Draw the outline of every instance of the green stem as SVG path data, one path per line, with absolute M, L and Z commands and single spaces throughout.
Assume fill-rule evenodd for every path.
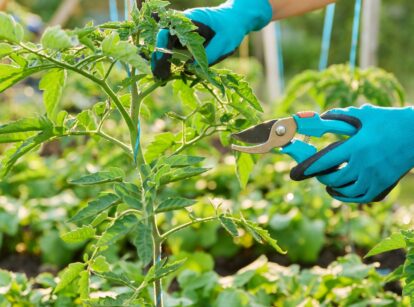
M 177 232 L 181 230 L 196 224 L 213 221 L 219 219 L 219 217 L 215 216 L 213 217 L 211 217 L 194 220 L 184 224 L 178 226 L 166 232 L 160 236 L 162 242 L 166 240 L 168 237 Z
M 160 260 L 161 262 L 162 252 L 162 245 L 163 241 L 161 238 L 157 224 L 156 217 L 154 214 L 151 220 L 153 232 L 152 236 L 153 238 L 153 264 L 156 265 Z M 158 307 L 163 307 L 162 287 L 162 283 L 161 279 L 157 279 L 154 283 L 154 290 L 155 306 Z
M 101 131 L 71 131 L 73 132 L 68 132 L 62 135 L 63 136 L 90 136 L 97 135 L 105 139 L 115 145 L 116 145 L 124 150 L 128 155 L 132 157 L 133 155 L 131 148 L 126 144 Z
M 32 53 L 37 55 L 55 64 L 59 67 L 67 69 L 75 72 L 83 76 L 99 85 L 112 100 L 120 112 L 126 123 L 130 131 L 132 131 L 136 129 L 128 113 L 123 106 L 120 100 L 105 80 L 102 80 L 89 73 L 70 64 L 57 60 L 54 58 L 44 54 L 36 50 L 31 49 L 24 44 L 20 42 L 20 46 L 25 49 Z

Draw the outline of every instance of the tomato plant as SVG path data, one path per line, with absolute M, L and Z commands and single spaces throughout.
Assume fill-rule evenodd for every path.
M 43 74 L 38 88 L 43 92 L 44 115 L 31 118 L 23 118 L 0 126 L 0 142 L 15 144 L 4 153 L 1 168 L 2 175 L 7 176 L 15 165 L 23 156 L 48 142 L 75 137 L 92 138 L 110 143 L 124 152 L 129 159 L 128 169 L 113 167 L 73 178 L 69 184 L 87 188 L 98 185 L 112 185 L 70 218 L 72 229 L 61 236 L 65 242 L 73 244 L 89 241 L 88 251 L 83 255 L 83 262 L 72 263 L 62 272 L 50 298 L 57 299 L 61 296 L 74 296 L 86 303 L 100 303 L 94 298 L 91 280 L 102 279 L 126 286 L 129 290 L 113 299 L 112 304 L 133 305 L 151 303 L 150 297 L 143 290 L 152 284 L 154 289 L 153 304 L 163 306 L 162 279 L 180 268 L 183 261 L 169 262 L 163 254 L 162 245 L 173 234 L 187 227 L 216 220 L 233 236 L 238 236 L 238 227 L 248 232 L 260 243 L 268 243 L 279 252 L 283 252 L 268 232 L 234 212 L 215 206 L 213 216 L 201 218 L 188 209 L 198 201 L 177 195 L 161 197 L 166 186 L 205 173 L 210 169 L 203 167 L 204 157 L 185 154 L 208 137 L 219 134 L 224 146 L 228 145 L 230 133 L 256 123 L 262 108 L 248 84 L 242 77 L 227 70 L 208 69 L 202 38 L 196 34 L 194 25 L 180 13 L 166 8 L 169 2 L 154 0 L 145 2 L 142 9 L 133 8 L 131 21 L 106 23 L 101 25 L 88 24 L 83 28 L 66 31 L 57 26 L 46 29 L 39 43 L 24 42 L 24 29 L 10 16 L 0 12 L 0 92 L 37 73 Z M 141 141 L 147 127 L 143 119 L 143 112 L 152 112 L 144 103 L 156 90 L 168 83 L 173 83 L 182 100 L 180 110 L 167 112 L 167 116 L 182 128 L 178 131 L 159 133 L 149 145 Z M 156 80 L 152 77 L 148 60 L 155 47 L 156 34 L 162 28 L 168 28 L 189 52 L 162 50 L 173 53 L 173 73 L 168 80 Z M 103 252 L 127 235 L 135 246 L 142 266 L 147 272 L 141 281 L 132 280 L 111 271 L 111 265 Z M 67 79 L 77 75 L 94 84 L 107 98 L 76 114 L 72 114 L 62 109 L 60 104 Z M 177 210 L 188 210 L 189 221 L 163 231 L 159 228 L 159 220 Z M 238 156 L 239 175 L 242 183 L 246 183 L 249 170 L 252 164 L 250 156 Z M 107 126 L 107 120 L 112 117 L 120 117 L 127 128 L 128 137 Z M 125 68 L 126 75 L 115 74 L 118 65 Z M 136 169 L 129 178 L 126 174 L 130 168 Z M 159 20 L 153 20 L 154 12 Z M 193 65 L 192 58 L 198 62 Z

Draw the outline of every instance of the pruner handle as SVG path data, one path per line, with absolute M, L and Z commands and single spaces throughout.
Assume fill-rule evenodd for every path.
M 281 147 L 280 153 L 281 152 L 288 155 L 294 159 L 298 164 L 303 162 L 318 152 L 316 147 L 312 145 L 299 140 L 292 140 L 292 142 L 286 146 L 282 148 Z
M 344 121 L 338 120 L 334 120 L 322 119 L 318 113 L 312 112 L 301 112 L 293 116 L 297 124 L 297 132 L 304 135 L 309 136 L 320 137 L 327 133 L 332 133 L 336 134 L 352 136 L 356 133 L 358 129 L 352 125 Z

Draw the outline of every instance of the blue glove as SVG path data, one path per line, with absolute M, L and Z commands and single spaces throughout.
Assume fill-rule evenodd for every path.
M 367 203 L 373 201 L 380 201 L 395 187 L 402 177 L 414 167 L 414 108 L 410 107 L 404 108 L 383 108 L 366 105 L 360 108 L 351 107 L 344 109 L 334 109 L 321 116 L 325 119 L 341 120 L 357 127 L 358 131 L 355 135 L 346 140 L 332 144 L 312 157 L 300 164 L 292 170 L 291 175 L 292 179 L 299 180 L 317 176 L 318 180 L 327 186 L 327 191 L 333 198 L 345 202 Z
M 184 11 L 184 15 L 193 21 L 198 28 L 198 33 L 205 38 L 205 45 L 209 65 L 213 65 L 230 55 L 237 49 L 246 35 L 252 31 L 260 30 L 270 22 L 272 17 L 272 8 L 268 0 L 230 0 L 217 7 L 197 8 Z M 167 79 L 171 72 L 170 54 L 157 51 L 153 54 L 151 63 L 154 76 L 161 79 Z M 158 33 L 157 40 L 157 47 L 167 49 L 180 48 L 178 40 L 172 36 L 168 30 L 164 29 Z

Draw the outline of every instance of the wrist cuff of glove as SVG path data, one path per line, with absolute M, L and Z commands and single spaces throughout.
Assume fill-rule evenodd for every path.
M 269 0 L 229 0 L 223 5 L 230 6 L 235 10 L 236 10 L 240 17 L 242 22 L 245 22 L 248 32 L 256 31 L 260 30 L 270 23 L 272 19 L 273 13 L 272 7 L 270 4 Z

